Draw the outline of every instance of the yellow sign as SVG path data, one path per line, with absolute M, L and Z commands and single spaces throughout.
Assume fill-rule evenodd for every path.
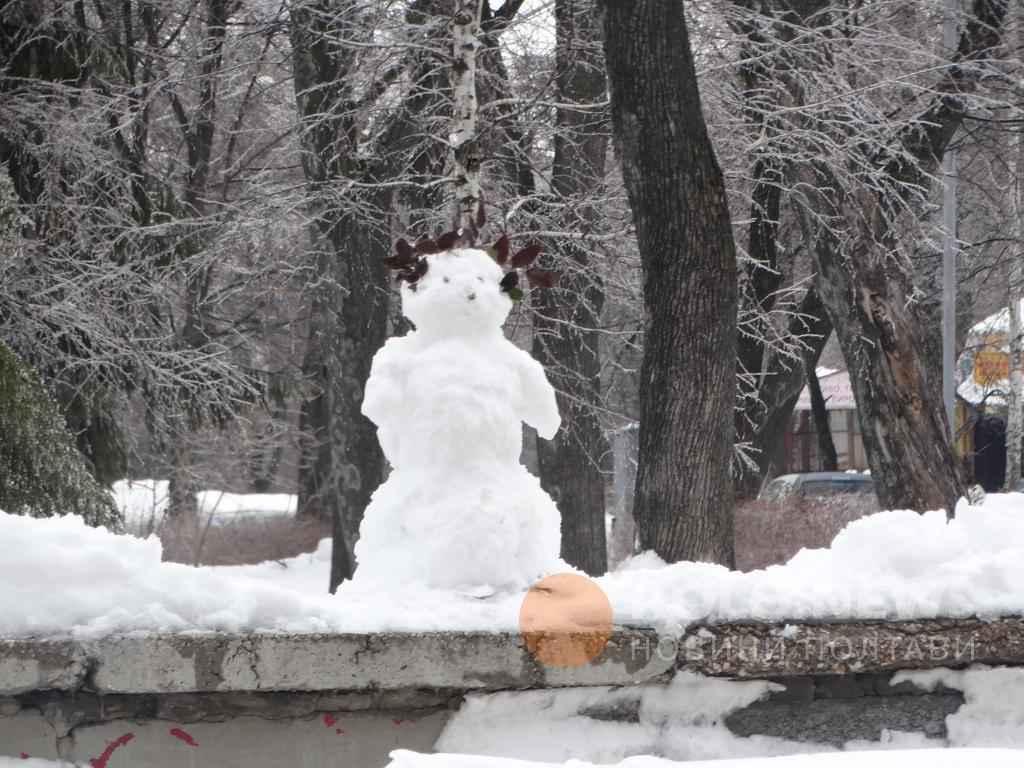
M 974 379 L 977 385 L 986 386 L 1005 381 L 1009 378 L 1010 366 L 1010 357 L 1005 348 L 1006 340 L 1003 334 L 988 335 L 984 340 L 982 348 L 974 355 Z

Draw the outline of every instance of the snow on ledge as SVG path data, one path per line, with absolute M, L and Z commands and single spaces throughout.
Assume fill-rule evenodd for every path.
M 0 583 L 0 638 L 52 635 L 88 638 L 131 632 L 231 632 L 337 633 L 458 631 L 515 632 L 523 593 L 503 594 L 484 600 L 453 592 L 411 586 L 398 590 L 371 583 L 344 585 L 335 596 L 326 593 L 330 560 L 330 542 L 323 542 L 316 552 L 289 560 L 249 566 L 197 567 L 161 562 L 161 545 L 156 538 L 141 539 L 86 527 L 78 517 L 36 519 L 0 514 Z M 948 523 L 942 510 L 921 515 L 910 511 L 883 512 L 853 522 L 837 536 L 829 549 L 802 550 L 788 564 L 742 574 L 713 564 L 685 562 L 666 566 L 651 554 L 640 555 L 615 572 L 597 580 L 612 604 L 616 625 L 653 628 L 677 636 L 689 625 L 745 621 L 764 622 L 1024 616 L 1024 494 L 992 494 L 977 508 L 961 501 L 955 519 Z
M 967 765 L 976 768 L 1019 768 L 1024 762 L 1024 750 L 1000 749 L 922 749 L 918 750 L 872 750 L 868 751 L 815 754 L 802 754 L 780 757 L 677 762 L 655 757 L 641 756 L 628 758 L 612 768 L 962 768 Z M 574 760 L 563 764 L 531 762 L 502 758 L 468 755 L 444 754 L 421 754 L 404 750 L 397 750 L 392 753 L 388 768 L 559 768 L 563 765 L 572 768 L 592 768 L 592 764 Z

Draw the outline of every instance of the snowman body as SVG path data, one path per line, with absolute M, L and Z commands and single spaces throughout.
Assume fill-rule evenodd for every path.
M 560 422 L 554 392 L 538 362 L 505 338 L 501 327 L 513 303 L 499 287 L 503 271 L 484 250 L 459 249 L 430 256 L 428 272 L 416 283 L 402 287 L 403 312 L 417 328 L 406 336 L 390 339 L 375 357 L 364 396 L 363 413 L 378 425 L 378 438 L 393 471 L 373 496 L 365 514 L 355 552 L 357 561 L 356 582 L 486 591 L 523 589 L 546 574 L 566 567 L 559 559 L 560 517 L 554 503 L 520 462 L 523 422 L 533 425 L 546 440 L 554 436 Z

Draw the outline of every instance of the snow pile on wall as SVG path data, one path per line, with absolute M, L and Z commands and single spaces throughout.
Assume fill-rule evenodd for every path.
M 798 755 L 783 757 L 678 763 L 665 759 L 643 756 L 630 758 L 619 763 L 617 768 L 962 768 L 967 765 L 976 768 L 1018 768 L 1024 761 L 1024 750 L 961 749 L 957 750 L 928 750 L 876 752 L 849 752 L 829 754 Z M 559 768 L 556 763 L 540 763 L 480 756 L 442 754 L 428 755 L 399 750 L 392 753 L 389 768 Z M 590 768 L 587 762 L 571 761 L 572 768 Z
M 698 563 L 679 563 L 659 568 L 653 555 L 642 555 L 641 568 L 616 572 L 598 581 L 610 597 L 618 623 L 651 623 L 666 631 L 695 620 L 849 618 L 903 619 L 907 618 L 1016 615 L 1024 612 L 1024 592 L 1018 588 L 1024 578 L 1024 494 L 990 494 L 982 506 L 973 507 L 961 500 L 954 520 L 947 523 L 941 510 L 920 515 L 911 511 L 880 512 L 853 522 L 838 534 L 828 549 L 802 550 L 787 563 L 748 573 L 731 572 L 720 566 Z
M 81 633 L 91 635 L 130 630 L 175 631 L 196 629 L 229 631 L 358 632 L 385 630 L 515 630 L 523 593 L 502 594 L 487 600 L 413 586 L 390 590 L 370 580 L 357 586 L 345 584 L 334 597 L 328 594 L 329 544 L 323 542 L 317 552 L 286 561 L 249 566 L 195 567 L 161 561 L 161 546 L 155 538 L 144 540 L 86 527 L 77 517 L 34 519 L 0 514 L 0 583 L 0 634 Z M 903 618 L 1024 615 L 1024 494 L 991 494 L 979 508 L 960 503 L 955 520 L 947 523 L 944 513 L 884 512 L 858 520 L 840 532 L 829 549 L 800 551 L 788 564 L 743 574 L 705 563 L 662 564 L 650 554 L 633 559 L 628 566 L 597 581 L 610 598 L 616 623 L 654 627 L 670 632 L 697 621 L 857 618 Z

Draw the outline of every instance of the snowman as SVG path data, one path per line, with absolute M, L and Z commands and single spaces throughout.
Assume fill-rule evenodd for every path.
M 459 233 L 450 233 L 438 241 L 422 240 L 414 247 L 401 240 L 388 265 L 398 270 L 403 312 L 416 328 L 405 336 L 389 339 L 374 358 L 361 411 L 377 425 L 379 442 L 393 469 L 367 507 L 355 551 L 358 564 L 354 585 L 428 587 L 484 596 L 495 592 L 521 590 L 547 574 L 568 568 L 560 559 L 560 519 L 558 509 L 536 479 L 520 464 L 522 421 L 533 426 L 542 438 L 551 439 L 561 424 L 554 392 L 539 363 L 504 337 L 502 326 L 518 296 L 519 270 L 532 262 L 540 248 L 530 246 L 509 259 L 507 237 L 488 250 L 457 246 Z M 533 269 L 526 271 L 531 285 L 551 285 L 553 275 Z

